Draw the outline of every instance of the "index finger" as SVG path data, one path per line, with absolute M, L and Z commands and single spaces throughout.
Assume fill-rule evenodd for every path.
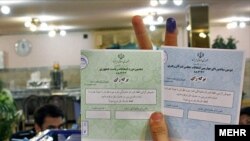
M 147 30 L 145 26 L 141 17 L 142 16 L 135 15 L 137 16 L 133 16 L 132 21 L 133 26 L 134 30 L 139 46 L 140 49 L 150 49 L 148 50 L 152 49 L 152 44 L 148 35 Z
M 170 18 L 167 19 L 166 24 L 165 39 L 164 45 L 173 46 L 177 46 L 177 32 L 176 21 L 175 19 L 170 17 Z

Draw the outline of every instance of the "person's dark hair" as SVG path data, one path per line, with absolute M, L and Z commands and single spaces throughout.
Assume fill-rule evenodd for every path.
M 250 107 L 245 107 L 241 109 L 240 114 L 241 115 L 246 115 L 250 116 Z
M 54 118 L 60 117 L 64 118 L 64 116 L 63 112 L 60 108 L 55 105 L 51 104 L 47 104 L 45 105 L 44 105 L 40 107 L 35 111 L 34 116 L 35 123 L 39 125 L 41 127 L 43 124 L 46 117 L 56 117 Z

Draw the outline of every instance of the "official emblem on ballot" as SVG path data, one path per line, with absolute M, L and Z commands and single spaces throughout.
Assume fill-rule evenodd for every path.
M 148 120 L 152 112 L 157 111 L 163 111 L 162 91 L 163 89 L 163 70 L 162 51 L 128 50 L 82 50 L 81 53 L 81 92 L 81 120 L 82 140 L 86 141 L 89 140 L 109 141 L 114 140 L 118 141 L 131 140 L 136 141 L 147 140 L 151 140 L 148 124 Z

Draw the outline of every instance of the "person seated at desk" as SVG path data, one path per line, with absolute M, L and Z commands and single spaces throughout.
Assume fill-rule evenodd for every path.
M 21 131 L 16 133 L 11 136 L 10 141 L 13 139 L 23 139 L 25 138 L 30 139 L 37 135 L 37 133 L 38 133 L 47 129 L 59 129 L 63 127 L 64 123 L 64 115 L 62 110 L 58 107 L 54 105 L 50 104 L 47 104 L 40 107 L 35 111 L 34 115 L 34 119 L 35 121 L 34 126 L 32 129 L 24 131 Z

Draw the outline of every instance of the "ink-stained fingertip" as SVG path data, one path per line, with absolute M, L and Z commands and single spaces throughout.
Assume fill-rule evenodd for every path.
M 167 19 L 166 24 L 166 28 L 167 32 L 172 33 L 174 33 L 176 29 L 176 20 L 173 18 L 171 17 Z

